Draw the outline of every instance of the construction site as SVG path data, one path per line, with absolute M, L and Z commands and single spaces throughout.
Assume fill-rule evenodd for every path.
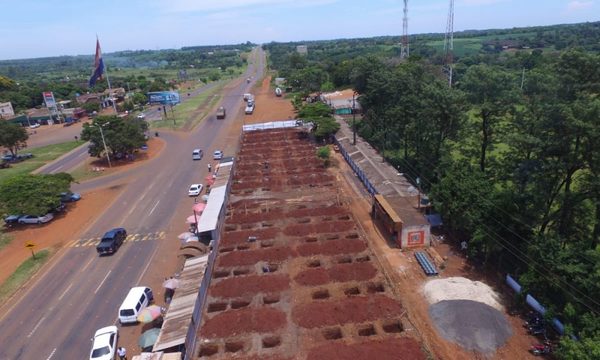
M 393 285 L 387 280 L 363 233 L 340 195 L 338 180 L 316 155 L 316 149 L 304 127 L 244 132 L 236 166 L 212 279 L 203 311 L 196 357 L 211 359 L 347 359 L 354 358 L 393 359 L 425 359 L 427 355 L 416 332 L 405 330 L 411 327 Z

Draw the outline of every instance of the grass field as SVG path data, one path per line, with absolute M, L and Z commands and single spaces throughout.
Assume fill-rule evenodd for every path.
M 477 53 L 481 50 L 482 43 L 486 41 L 511 39 L 528 38 L 534 37 L 537 33 L 525 33 L 507 34 L 483 36 L 478 37 L 460 38 L 454 38 L 454 54 L 460 57 Z M 444 48 L 444 39 L 426 42 L 426 45 L 433 47 L 438 52 L 442 52 Z
M 24 261 L 6 281 L 0 285 L 0 302 L 3 302 L 13 294 L 31 278 L 49 259 L 51 254 L 51 250 L 41 250 L 35 254 L 35 259 L 32 257 Z
M 10 177 L 18 175 L 27 174 L 54 160 L 84 143 L 83 141 L 72 141 L 63 143 L 50 145 L 29 150 L 25 149 L 20 152 L 29 152 L 35 156 L 20 163 L 13 163 L 9 169 L 0 169 L 0 182 Z
M 168 128 L 177 129 L 187 126 L 191 128 L 204 117 L 209 110 L 212 104 L 220 98 L 217 93 L 221 91 L 225 85 L 225 81 L 221 83 L 209 90 L 202 93 L 197 96 L 190 99 L 173 108 L 173 112 L 169 109 L 167 112 L 168 119 L 150 122 L 152 129 Z

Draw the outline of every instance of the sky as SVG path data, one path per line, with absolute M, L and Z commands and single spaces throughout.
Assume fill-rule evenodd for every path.
M 104 53 L 125 50 L 180 48 L 184 46 L 232 44 L 249 41 L 257 43 L 296 41 L 398 35 L 402 34 L 403 1 L 397 0 L 94 0 L 0 0 L 2 15 L 0 22 L 0 60 L 66 55 L 94 54 L 96 34 L 98 36 Z M 455 0 L 454 30 L 505 28 L 572 23 L 600 20 L 600 0 Z M 408 34 L 445 32 L 449 0 L 408 0 Z

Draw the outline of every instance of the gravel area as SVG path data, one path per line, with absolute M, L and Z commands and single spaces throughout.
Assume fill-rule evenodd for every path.
M 498 310 L 503 311 L 503 306 L 500 304 L 498 296 L 494 290 L 483 282 L 473 281 L 463 277 L 452 277 L 432 280 L 424 285 L 423 291 L 430 305 L 445 300 L 472 300 L 486 304 Z
M 511 326 L 503 314 L 499 311 L 492 307 L 480 302 L 468 300 L 445 300 L 435 303 L 429 307 L 429 314 L 439 333 L 448 340 L 456 343 L 467 350 L 483 353 L 491 353 L 504 344 L 512 334 Z

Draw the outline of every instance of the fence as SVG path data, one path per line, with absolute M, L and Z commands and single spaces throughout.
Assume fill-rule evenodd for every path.
M 340 150 L 341 154 L 356 174 L 363 184 L 369 193 L 369 194 L 374 195 L 378 193 L 378 192 L 369 180 L 367 176 L 353 160 L 345 149 L 335 136 L 334 141 Z

